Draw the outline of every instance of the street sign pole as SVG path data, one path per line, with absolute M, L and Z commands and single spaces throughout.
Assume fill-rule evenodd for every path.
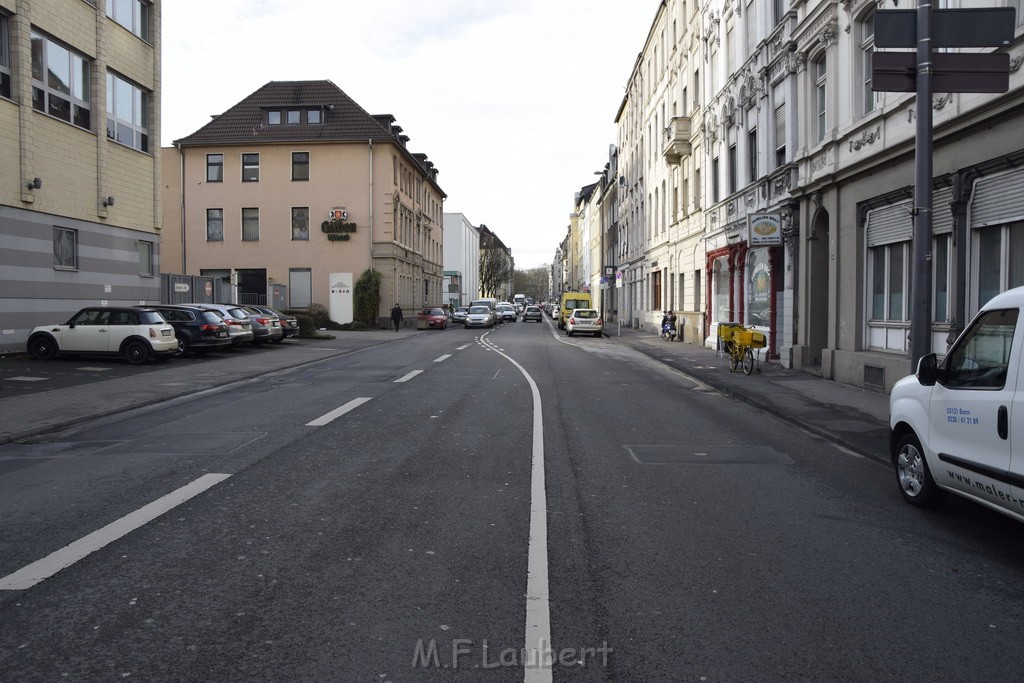
M 931 352 L 931 311 L 932 305 L 931 284 L 932 246 L 931 242 L 932 224 L 933 122 L 932 113 L 932 62 L 931 33 L 932 5 L 931 0 L 920 0 L 917 10 L 917 35 L 916 120 L 917 144 L 915 150 L 915 184 L 913 218 L 912 267 L 910 350 L 911 367 L 916 370 L 917 364 L 921 357 Z

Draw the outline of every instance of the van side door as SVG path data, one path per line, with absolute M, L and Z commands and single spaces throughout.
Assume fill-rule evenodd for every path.
M 1012 506 L 1010 470 L 1011 462 L 1011 411 L 1021 369 L 1021 335 L 1017 331 L 1019 309 L 1000 309 L 982 312 L 946 356 L 938 382 L 933 388 L 929 408 L 931 433 L 928 440 L 938 461 L 931 469 L 936 482 L 962 491 L 972 496 L 1003 507 Z

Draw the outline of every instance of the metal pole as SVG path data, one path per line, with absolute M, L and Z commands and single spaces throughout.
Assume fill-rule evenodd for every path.
M 931 28 L 932 10 L 932 0 L 921 0 L 918 5 L 917 18 L 916 127 L 915 189 L 914 196 L 912 257 L 911 322 L 910 357 L 912 370 L 916 368 L 921 357 L 931 352 L 931 313 L 932 303 L 931 270 L 933 121 L 931 104 L 932 96 Z

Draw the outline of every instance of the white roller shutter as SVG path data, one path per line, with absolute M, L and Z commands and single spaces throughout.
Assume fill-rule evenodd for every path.
M 867 246 L 871 247 L 912 240 L 913 224 L 910 213 L 913 202 L 907 201 L 893 205 L 870 210 L 868 213 L 866 226 Z
M 975 228 L 1024 220 L 1024 171 L 1017 170 L 1002 174 L 976 179 L 970 211 L 970 226 Z
M 952 187 L 945 187 L 934 192 L 932 206 L 932 232 L 936 235 L 949 233 L 953 231 L 954 223 L 952 211 L 950 205 L 953 200 L 953 191 Z

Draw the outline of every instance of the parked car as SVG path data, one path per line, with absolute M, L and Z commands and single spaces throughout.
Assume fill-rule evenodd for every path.
M 168 360 L 178 351 L 174 328 L 166 322 L 159 312 L 151 308 L 115 307 L 88 307 L 80 310 L 65 323 L 35 327 L 30 333 L 26 345 L 27 350 L 35 359 L 48 360 L 59 354 L 75 354 L 123 357 L 129 364 L 140 364 L 151 358 L 158 360 Z
M 1024 411 L 1024 313 L 1024 286 L 998 294 L 985 304 L 939 363 L 935 353 L 924 355 L 919 361 L 916 374 L 897 381 L 890 393 L 890 452 L 900 492 L 907 502 L 924 508 L 938 504 L 949 491 L 1024 522 L 1024 424 L 1019 417 Z
M 514 322 L 517 320 L 518 314 L 515 308 L 512 304 L 505 302 L 497 304 L 496 310 L 498 314 L 503 322 Z
M 464 306 L 459 306 L 454 309 L 452 315 L 452 323 L 460 323 L 464 324 L 470 307 Z
M 481 305 L 477 306 L 470 306 L 464 325 L 465 328 L 478 327 L 483 327 L 492 328 L 495 324 L 491 309 L 486 305 Z
M 284 334 L 283 338 L 274 340 L 278 344 L 285 339 L 298 336 L 299 332 L 299 326 L 297 318 L 292 315 L 286 314 L 279 310 L 270 307 L 258 305 L 252 305 L 247 308 L 253 308 L 270 315 L 275 315 L 279 318 L 281 327 Z
M 419 315 L 426 320 L 428 328 L 435 329 L 446 329 L 448 324 L 448 317 L 443 309 L 438 307 L 423 309 Z
M 253 345 L 257 346 L 266 342 L 279 343 L 285 338 L 280 319 L 276 314 L 266 312 L 256 307 L 242 304 L 240 307 L 250 319 L 252 323 L 254 335 Z
M 213 311 L 219 315 L 228 326 L 230 336 L 233 349 L 243 344 L 253 344 L 255 337 L 252 322 L 244 310 L 233 304 L 223 304 L 204 303 L 190 305 L 196 308 Z
M 574 308 L 566 321 L 567 336 L 572 336 L 577 333 L 591 333 L 598 337 L 602 336 L 603 332 L 603 321 L 599 313 L 596 309 L 588 308 Z
M 211 350 L 223 350 L 229 348 L 231 344 L 228 326 L 221 317 L 214 312 L 183 305 L 155 305 L 150 307 L 155 310 L 174 328 L 177 344 L 176 357 L 181 357 L 191 352 L 196 355 L 204 355 Z
M 523 322 L 531 321 L 535 321 L 539 323 L 543 323 L 542 313 L 540 307 L 532 305 L 528 305 L 525 309 L 523 315 Z

